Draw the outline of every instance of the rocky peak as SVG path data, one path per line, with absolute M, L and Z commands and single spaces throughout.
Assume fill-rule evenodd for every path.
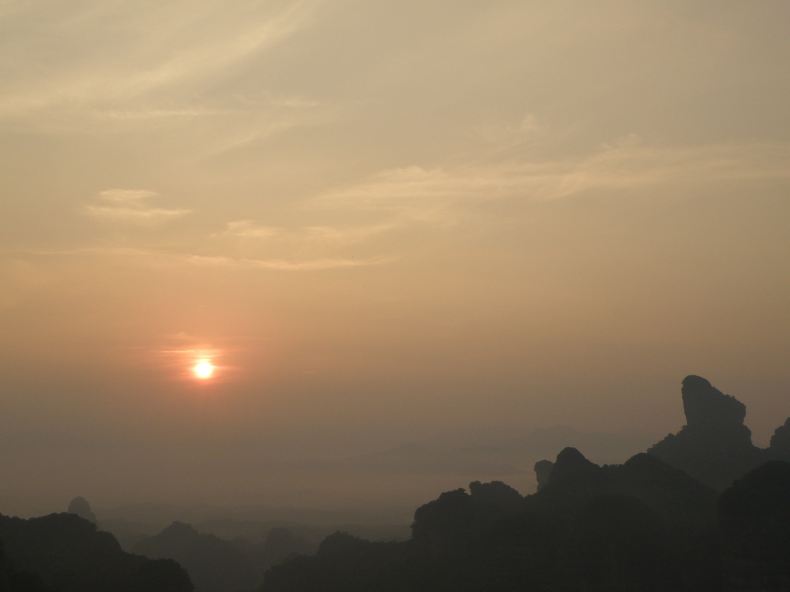
M 494 481 L 486 483 L 482 483 L 479 481 L 475 481 L 469 484 L 470 495 L 474 501 L 491 507 L 500 509 L 504 511 L 509 511 L 519 508 L 523 500 L 519 492 L 510 486 L 500 481 Z
M 567 484 L 591 476 L 599 471 L 600 467 L 590 461 L 578 450 L 572 447 L 566 447 L 559 453 L 551 471 L 551 476 L 550 481 L 552 485 L 557 484 Z
M 744 423 L 746 408 L 740 401 L 721 392 L 702 377 L 691 375 L 682 381 L 682 400 L 687 423 L 678 433 L 669 435 L 649 449 L 648 453 L 674 467 L 682 470 L 703 483 L 718 490 L 728 487 L 733 481 L 765 460 L 765 452 L 752 444 L 750 430 Z
M 733 427 L 737 428 L 743 425 L 746 413 L 745 405 L 733 397 L 723 393 L 711 385 L 709 381 L 699 376 L 691 375 L 685 378 L 682 383 L 682 396 L 684 411 L 689 428 L 696 429 L 725 429 Z

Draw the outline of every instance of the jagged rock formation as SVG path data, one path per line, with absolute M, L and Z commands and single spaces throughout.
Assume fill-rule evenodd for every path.
M 790 418 L 788 418 L 784 424 L 776 429 L 770 441 L 769 455 L 773 458 L 790 460 Z
M 442 493 L 439 498 L 422 506 L 416 510 L 412 531 L 414 541 L 439 552 L 463 542 L 472 533 L 504 517 L 518 512 L 523 504 L 523 498 L 515 489 L 501 482 L 496 481 L 488 483 L 474 482 L 470 484 L 470 494 L 462 489 Z
M 177 561 L 189 574 L 197 592 L 237 592 L 249 590 L 259 583 L 258 575 L 255 566 L 245 554 L 235 544 L 210 534 L 199 533 L 191 525 L 180 522 L 174 522 L 157 535 L 139 541 L 133 548 L 134 552 L 153 559 L 167 558 Z
M 682 398 L 684 410 L 688 426 L 697 429 L 722 430 L 734 430 L 750 436 L 750 432 L 743 424 L 746 414 L 746 407 L 733 396 L 724 394 L 711 385 L 709 381 L 699 376 L 691 375 L 685 378 L 682 383 Z
M 705 379 L 691 375 L 683 381 L 682 395 L 687 426 L 621 465 L 594 465 L 576 448 L 564 448 L 553 462 L 546 460 L 535 463 L 539 492 L 524 498 L 504 483 L 471 483 L 469 490 L 448 491 L 416 510 L 411 540 L 403 543 L 374 543 L 339 533 L 325 539 L 315 557 L 296 557 L 267 571 L 262 592 L 398 592 L 556 590 L 598 592 L 788 592 L 790 584 L 790 464 L 773 461 L 732 482 L 773 456 L 790 455 L 790 421 L 776 431 L 769 450 L 756 448 L 744 423 L 746 408 L 738 400 L 717 390 Z
M 765 452 L 752 444 L 750 429 L 744 425 L 746 410 L 744 405 L 732 396 L 724 394 L 713 386 L 705 379 L 694 375 L 684 378 L 682 385 L 682 399 L 687 424 L 676 434 L 671 434 L 650 448 L 647 452 L 673 466 L 681 469 L 702 482 L 718 490 L 726 488 L 736 479 L 755 467 L 766 459 Z
M 550 480 L 548 485 L 555 488 L 579 483 L 588 479 L 593 480 L 597 479 L 600 475 L 599 467 L 590 461 L 580 452 L 576 448 L 570 447 L 565 447 L 558 455 L 553 467 Z
M 67 510 L 68 513 L 75 514 L 94 524 L 98 524 L 95 514 L 93 512 L 89 503 L 85 498 L 78 496 L 71 500 Z
M 652 456 L 642 453 L 636 455 L 621 465 L 598 466 L 587 459 L 575 448 L 566 448 L 557 456 L 551 479 L 541 491 L 544 497 L 536 496 L 535 500 L 552 499 L 555 506 L 560 503 L 571 506 L 602 496 L 625 496 L 638 500 L 667 523 L 686 528 L 703 529 L 714 521 L 715 492 L 710 488 L 698 482 L 680 470 L 673 468 Z
M 411 541 L 400 543 L 371 543 L 340 533 L 325 539 L 315 557 L 292 559 L 266 572 L 264 592 L 444 591 L 587 590 L 592 592 L 636 590 L 681 591 L 721 590 L 705 546 L 701 550 L 693 545 L 715 523 L 715 493 L 682 472 L 642 453 L 622 465 L 601 467 L 588 461 L 579 451 L 568 447 L 559 454 L 549 482 L 538 493 L 524 498 L 504 483 L 473 483 L 468 493 L 462 489 L 447 492 L 416 510 Z
M 97 530 L 95 525 L 69 512 L 25 520 L 0 515 L 0 533 L 5 555 L 2 562 L 8 565 L 2 569 L 24 579 L 29 588 L 6 588 L 11 592 L 26 590 L 47 590 L 51 592 L 139 592 L 190 592 L 194 589 L 185 571 L 175 562 L 166 560 L 154 561 L 124 552 L 111 534 Z M 40 583 L 44 588 L 36 588 Z

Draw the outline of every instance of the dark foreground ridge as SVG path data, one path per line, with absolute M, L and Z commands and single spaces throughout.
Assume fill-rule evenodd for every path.
M 751 443 L 751 433 L 744 423 L 746 407 L 734 397 L 723 394 L 701 377 L 689 376 L 683 381 L 682 396 L 687 426 L 621 465 L 597 466 L 572 447 L 561 451 L 554 462 L 543 460 L 535 465 L 539 492 L 524 497 L 503 482 L 471 483 L 469 489 L 449 491 L 416 510 L 410 541 L 399 543 L 368 542 L 339 532 L 325 539 L 315 556 L 294 558 L 267 571 L 262 592 L 353 592 L 488 591 L 681 592 L 790 591 L 790 461 L 790 420 L 776 431 L 769 449 L 759 449 Z
M 124 552 L 111 534 L 98 531 L 93 523 L 75 514 L 63 513 L 25 520 L 0 515 L 0 539 L 2 546 L 0 553 L 0 592 L 191 592 L 193 588 L 188 575 L 177 563 L 171 560 L 152 560 Z

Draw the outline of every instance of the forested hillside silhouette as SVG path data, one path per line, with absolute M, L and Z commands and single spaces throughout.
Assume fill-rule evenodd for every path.
M 0 566 L 0 590 L 11 592 L 23 591 L 74 592 L 191 592 L 193 587 L 187 573 L 173 560 L 153 560 L 124 552 L 111 534 L 98 531 L 93 523 L 74 514 L 62 513 L 27 520 L 0 515 L 0 540 L 3 550 Z
M 690 376 L 683 380 L 682 399 L 687 422 L 678 434 L 670 436 L 621 465 L 597 466 L 572 447 L 562 450 L 553 462 L 545 460 L 536 464 L 539 492 L 524 497 L 503 482 L 473 483 L 468 488 L 446 492 L 415 511 L 411 540 L 399 543 L 368 542 L 340 532 L 325 539 L 315 557 L 293 558 L 267 572 L 262 592 L 463 591 L 510 591 L 521 590 L 605 592 L 618 591 L 756 591 L 790 591 L 790 464 L 788 422 L 777 430 L 767 450 L 753 446 L 749 429 L 744 425 L 745 407 L 733 397 L 723 394 L 702 377 Z

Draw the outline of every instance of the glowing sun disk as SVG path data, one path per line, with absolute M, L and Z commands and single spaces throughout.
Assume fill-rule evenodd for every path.
M 195 377 L 200 380 L 207 380 L 212 378 L 216 368 L 212 362 L 208 359 L 201 359 L 196 362 L 192 368 L 192 371 Z

